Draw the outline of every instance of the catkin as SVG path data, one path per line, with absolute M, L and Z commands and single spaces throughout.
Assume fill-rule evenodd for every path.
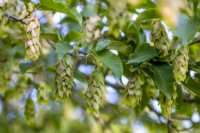
M 92 16 L 87 20 L 85 21 L 85 25 L 84 32 L 86 33 L 86 37 L 84 39 L 85 42 L 91 42 L 91 40 L 96 39 L 100 37 L 100 31 L 97 26 L 97 22 L 101 19 L 100 18 L 99 16 Z
M 97 117 L 99 114 L 99 110 L 103 97 L 105 89 L 104 80 L 104 78 L 102 74 L 96 70 L 94 70 L 90 77 L 88 81 L 88 86 L 87 90 L 85 94 L 85 103 L 86 113 L 89 114 L 93 114 Z
M 56 86 L 55 90 L 56 100 L 61 101 L 66 101 L 71 94 L 71 90 L 73 86 L 73 69 L 71 65 L 67 63 L 66 59 L 65 58 L 57 64 L 56 68 L 56 72 L 55 81 L 56 81 L 55 86 Z
M 128 106 L 134 107 L 139 104 L 140 100 L 141 102 L 142 94 L 142 87 L 144 83 L 144 78 L 140 71 L 139 70 L 136 72 L 134 72 L 133 76 L 130 78 L 128 84 L 126 86 L 125 90 L 123 94 L 124 99 Z
M 172 109 L 174 109 L 176 105 L 176 102 L 175 101 L 178 95 L 177 96 L 176 87 L 174 83 L 174 93 L 172 98 L 169 98 L 164 95 L 160 90 L 159 95 L 159 102 L 162 112 L 163 116 L 167 118 L 170 118 L 171 113 Z
M 164 57 L 168 55 L 169 54 L 168 52 L 170 48 L 170 45 L 168 37 L 164 27 L 162 23 L 158 20 L 153 20 L 152 24 L 151 25 L 151 41 L 154 45 L 159 51 L 161 55 L 161 57 Z
M 116 0 L 114 3 L 112 0 L 108 0 L 108 1 L 110 5 L 107 12 L 108 12 L 108 17 L 107 15 L 109 26 L 109 30 L 108 32 L 114 36 L 116 38 L 118 38 L 120 35 L 120 29 L 122 29 L 126 22 L 126 18 L 125 15 L 127 6 L 127 2 L 126 1 Z
M 40 54 L 40 50 L 41 46 L 39 39 L 40 33 L 40 24 L 37 18 L 35 17 L 31 17 L 29 20 L 28 24 L 26 28 L 26 37 L 25 48 L 26 50 L 25 59 L 29 59 L 34 61 L 37 60 Z
M 179 82 L 184 81 L 186 78 L 186 73 L 188 70 L 189 53 L 189 49 L 188 46 L 179 46 L 179 39 L 176 37 L 174 37 L 172 41 L 172 49 L 171 56 L 170 58 L 172 62 L 173 74 L 176 81 Z
M 25 106 L 24 115 L 26 119 L 26 121 L 28 125 L 32 125 L 35 121 L 35 116 L 36 112 L 35 107 L 33 100 L 29 97 L 26 102 Z

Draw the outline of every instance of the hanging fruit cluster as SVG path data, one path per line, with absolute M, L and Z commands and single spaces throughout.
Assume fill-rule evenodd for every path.
M 168 52 L 170 48 L 170 45 L 168 37 L 164 27 L 162 23 L 158 20 L 153 20 L 151 28 L 151 42 L 153 42 L 153 44 L 159 51 L 162 57 L 164 57 L 168 55 L 169 54 Z
M 91 40 L 96 39 L 100 37 L 100 31 L 97 26 L 99 20 L 100 20 L 99 16 L 93 16 L 91 17 L 87 20 L 85 22 L 85 26 L 84 31 L 86 34 L 86 38 L 84 38 L 84 41 L 87 42 L 91 42 Z
M 132 107 L 134 107 L 140 103 L 142 96 L 142 87 L 145 81 L 144 82 L 144 78 L 140 70 L 136 71 L 138 72 L 134 72 L 133 76 L 130 78 L 128 84 L 126 86 L 125 90 L 123 94 L 124 99 L 127 104 L 128 105 Z
M 25 59 L 29 59 L 34 61 L 37 60 L 40 54 L 40 50 L 41 46 L 39 38 L 40 36 L 40 24 L 37 18 L 35 17 L 31 17 L 29 20 L 29 21 L 26 28 L 26 37 L 25 48 L 26 50 Z
M 71 65 L 67 63 L 67 62 L 66 58 L 63 58 L 62 61 L 58 62 L 57 66 L 56 67 L 55 85 L 56 86 L 55 91 L 56 99 L 59 101 L 66 101 L 69 97 L 71 94 L 71 90 L 73 86 L 73 69 Z
M 104 78 L 102 74 L 103 73 L 98 72 L 98 70 L 94 70 L 90 77 L 88 81 L 88 86 L 85 96 L 85 103 L 86 113 L 89 114 L 95 114 L 93 115 L 98 116 L 99 114 L 99 110 L 103 97 L 105 88 L 104 83 Z
M 111 35 L 112 33 L 114 37 L 118 38 L 120 34 L 120 29 L 122 29 L 125 24 L 126 20 L 125 18 L 125 14 L 124 14 L 126 10 L 127 3 L 123 1 L 117 0 L 114 2 L 111 0 L 109 0 L 110 5 L 107 11 L 108 11 L 108 17 L 107 15 L 108 19 L 109 27 L 109 32 Z
M 172 41 L 172 49 L 171 58 L 170 58 L 172 62 L 173 74 L 176 81 L 179 82 L 184 81 L 186 78 L 186 73 L 188 70 L 189 53 L 189 49 L 188 46 L 181 46 L 179 45 L 180 39 L 176 37 L 174 37 Z
M 176 88 L 176 84 L 174 82 L 174 86 L 173 90 L 174 88 L 174 93 L 172 98 L 169 98 L 164 95 L 160 90 L 159 95 L 159 102 L 162 112 L 163 116 L 167 118 L 170 118 L 171 112 L 174 108 L 175 110 L 176 105 L 176 101 L 175 103 L 177 97 L 177 93 L 176 90 L 177 92 Z
M 24 115 L 26 119 L 26 121 L 28 125 L 32 125 L 35 121 L 35 116 L 36 112 L 35 107 L 33 100 L 29 97 L 26 102 L 24 111 Z

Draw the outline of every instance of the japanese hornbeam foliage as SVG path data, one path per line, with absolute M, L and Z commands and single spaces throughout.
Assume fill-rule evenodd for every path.
M 49 133 L 49 132 L 112 133 L 134 132 L 139 123 L 140 128 L 146 132 L 180 132 L 184 131 L 189 132 L 200 132 L 200 103 L 200 1 L 198 0 L 0 0 L 0 114 L 0 133 L 13 133 L 14 130 L 21 133 L 30 132 L 36 132 Z M 185 120 L 189 123 L 185 125 Z

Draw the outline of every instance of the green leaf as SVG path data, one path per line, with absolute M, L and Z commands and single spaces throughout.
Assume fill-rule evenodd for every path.
M 95 5 L 87 4 L 84 9 L 83 14 L 85 17 L 89 17 L 93 16 L 97 14 L 97 7 Z
M 139 14 L 136 20 L 136 22 L 141 21 L 153 19 L 160 18 L 160 14 L 158 13 L 157 9 L 149 9 Z
M 32 64 L 34 63 L 29 61 L 27 62 L 21 62 L 19 65 L 20 70 L 23 74 L 24 73 L 28 70 L 34 67 L 36 65 Z
M 112 41 L 108 46 L 107 48 L 110 49 L 116 50 L 121 53 L 128 56 L 132 51 L 132 47 L 130 45 L 126 45 L 125 43 L 118 41 Z
M 43 39 L 55 41 L 55 42 L 59 40 L 58 37 L 58 35 L 54 33 L 40 33 L 40 37 Z
M 76 79 L 82 82 L 86 82 L 86 79 L 84 75 L 80 72 L 79 71 L 78 69 L 75 69 L 73 74 L 75 79 Z
M 130 58 L 128 62 L 128 64 L 131 63 L 139 63 L 144 62 L 150 59 L 159 55 L 159 54 L 156 49 L 157 48 L 151 47 L 151 46 L 147 44 L 142 44 L 144 45 L 139 45 L 136 49 L 132 56 Z
M 101 50 L 103 51 L 96 52 L 96 54 L 100 59 L 101 61 L 105 63 L 105 64 L 114 74 L 117 79 L 121 82 L 121 78 L 123 73 L 123 68 L 122 63 L 118 56 L 108 50 Z
M 74 7 L 78 4 L 79 0 L 65 0 L 66 2 L 67 3 L 68 3 L 70 7 Z
M 146 34 L 145 34 L 143 29 L 141 28 L 140 24 L 136 23 L 134 23 L 130 22 L 132 23 L 128 24 L 124 31 L 126 35 L 134 37 L 135 41 L 135 43 L 141 45 L 146 43 Z
M 193 37 L 196 33 L 197 31 L 198 33 L 199 27 L 200 25 L 199 20 L 198 20 L 194 18 L 188 18 L 188 17 L 184 15 L 180 15 L 178 23 L 174 31 L 174 33 L 175 35 L 180 37 L 182 41 L 183 46 L 184 45 L 187 45 L 189 42 Z
M 143 29 L 139 26 L 137 26 L 138 28 L 137 27 L 138 31 L 138 44 L 141 45 L 146 43 L 146 35 Z
M 103 40 L 99 42 L 98 42 L 96 47 L 96 51 L 98 51 L 102 50 L 106 48 L 114 50 L 116 50 L 121 53 L 125 55 L 128 55 L 132 50 L 131 46 L 129 45 L 124 44 L 123 42 L 117 41 L 107 40 Z
M 82 27 L 82 17 L 80 13 L 78 13 L 75 7 L 71 8 L 69 8 L 69 7 L 65 1 L 63 0 L 40 0 L 41 5 L 40 9 L 44 10 L 48 10 L 58 12 L 64 13 L 71 17 Z
M 154 74 L 155 78 L 154 76 L 155 79 L 154 79 L 157 86 L 161 92 L 163 92 L 164 95 L 170 98 L 172 98 L 173 94 L 173 89 L 174 79 L 172 74 L 172 70 L 169 64 L 165 63 L 161 64 L 161 63 L 157 64 L 153 64 L 151 68 L 151 70 Z
M 66 53 L 67 53 L 74 48 L 67 43 L 61 42 L 59 42 L 56 47 L 56 52 L 58 56 L 58 59 L 61 60 L 62 60 Z
M 194 79 L 190 77 L 184 82 L 182 82 L 182 83 L 186 89 L 188 89 L 191 93 L 200 97 L 200 82 L 199 81 Z
M 103 40 L 98 42 L 96 47 L 96 51 L 99 51 L 105 49 L 111 42 L 111 40 Z
M 81 41 L 82 37 L 83 39 L 84 34 L 76 31 L 74 30 L 72 30 L 65 36 L 64 41 L 70 42 L 73 41 Z

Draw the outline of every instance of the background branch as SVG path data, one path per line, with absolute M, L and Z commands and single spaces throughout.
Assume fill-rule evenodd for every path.
M 23 21 L 25 20 L 20 19 L 17 17 L 7 13 L 4 15 L 9 19 L 19 22 L 23 24 L 27 25 L 27 22 Z

